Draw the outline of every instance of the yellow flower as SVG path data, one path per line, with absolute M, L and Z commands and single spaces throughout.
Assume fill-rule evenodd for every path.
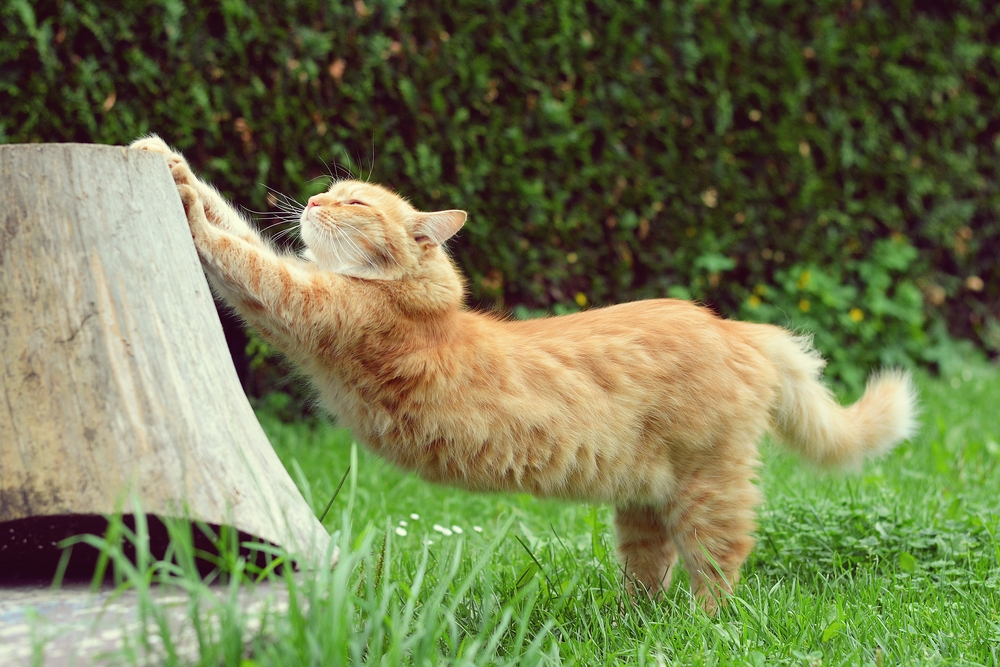
M 586 306 L 588 302 L 588 300 L 585 294 L 579 291 L 575 296 L 575 302 L 582 308 Z
M 803 270 L 798 281 L 797 286 L 800 290 L 805 288 L 809 284 L 811 277 L 811 273 L 807 270 Z
M 748 302 L 751 308 L 756 309 L 761 303 L 760 297 L 754 294 L 749 297 Z
M 798 305 L 801 312 L 809 312 L 811 306 L 810 302 L 806 299 L 801 299 Z
M 854 308 L 849 311 L 849 316 L 852 321 L 856 322 L 861 322 L 864 318 L 864 313 L 860 308 Z

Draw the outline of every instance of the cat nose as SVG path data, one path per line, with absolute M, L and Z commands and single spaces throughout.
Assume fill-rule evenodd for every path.
M 316 200 L 316 196 L 313 196 L 308 199 L 307 204 L 307 209 L 319 205 L 315 200 Z

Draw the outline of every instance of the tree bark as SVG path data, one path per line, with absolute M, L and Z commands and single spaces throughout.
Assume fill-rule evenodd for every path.
M 145 513 L 228 526 L 299 553 L 323 554 L 330 539 L 272 450 L 239 384 L 171 175 L 162 156 L 109 145 L 0 145 L 0 524 L 33 517 L 130 513 L 133 494 Z

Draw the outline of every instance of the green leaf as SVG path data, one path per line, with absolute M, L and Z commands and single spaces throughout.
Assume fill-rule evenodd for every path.
M 838 619 L 831 622 L 824 630 L 821 636 L 821 641 L 825 643 L 842 634 L 846 626 L 842 621 Z
M 917 559 L 911 553 L 903 551 L 898 554 L 898 563 L 901 570 L 905 572 L 913 572 L 917 569 L 918 563 Z
M 735 267 L 736 263 L 732 258 L 716 253 L 709 253 L 698 257 L 693 264 L 697 267 L 712 273 L 731 270 Z
M 527 585 L 539 570 L 538 566 L 533 562 L 531 562 L 520 575 L 515 585 L 516 589 L 520 590 Z

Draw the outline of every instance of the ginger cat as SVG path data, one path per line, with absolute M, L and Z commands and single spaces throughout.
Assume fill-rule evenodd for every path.
M 819 379 L 824 363 L 807 338 L 775 326 L 724 320 L 694 303 L 668 299 L 641 301 L 540 320 L 512 321 L 463 309 L 464 283 L 442 246 L 466 221 L 464 211 L 419 212 L 399 196 L 377 185 L 353 181 L 335 182 L 326 193 L 311 197 L 301 216 L 301 237 L 309 249 L 303 258 L 280 253 L 266 243 L 216 191 L 194 176 L 183 158 L 155 136 L 136 141 L 131 147 L 166 154 L 184 206 L 197 250 L 214 290 L 256 329 L 310 376 L 326 406 L 355 437 L 381 456 L 426 478 L 479 491 L 525 491 L 536 495 L 614 504 L 619 554 L 631 585 L 654 595 L 669 587 L 671 572 L 680 554 L 690 574 L 692 590 L 708 612 L 731 590 L 753 545 L 755 507 L 762 498 L 753 480 L 758 462 L 757 443 L 766 432 L 819 467 L 852 466 L 885 452 L 915 430 L 916 397 L 908 374 L 893 370 L 872 378 L 862 399 L 842 408 Z

